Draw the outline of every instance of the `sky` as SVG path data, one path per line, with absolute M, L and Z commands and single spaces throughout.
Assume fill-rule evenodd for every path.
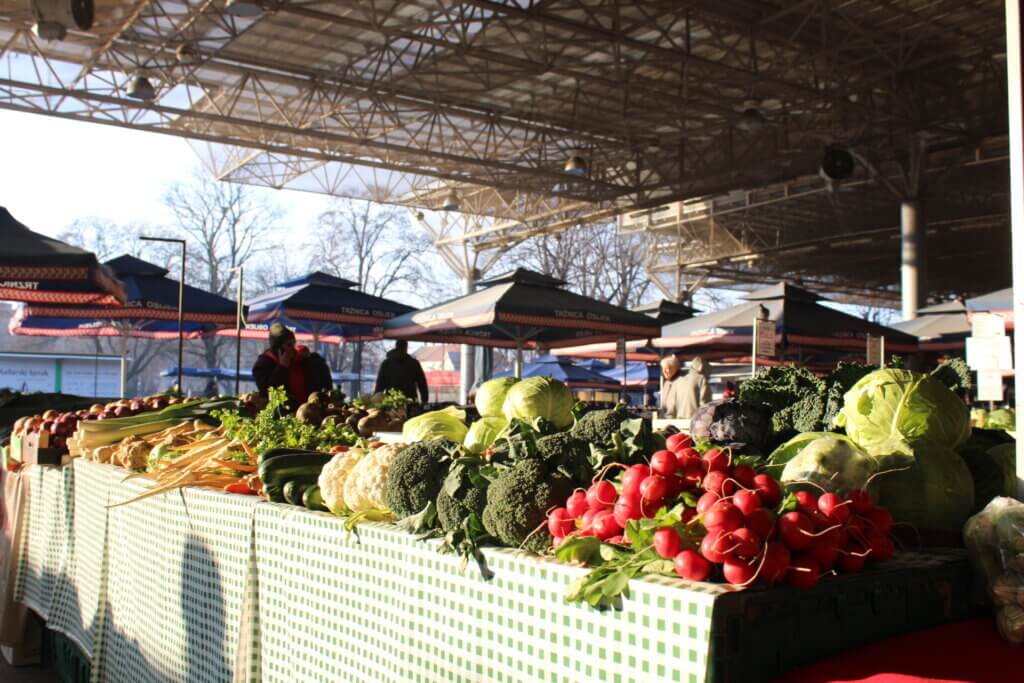
M 172 221 L 161 200 L 165 188 L 174 181 L 187 180 L 194 169 L 200 167 L 199 159 L 185 140 L 173 136 L 31 114 L 0 110 L 0 141 L 4 163 L 0 165 L 0 206 L 5 206 L 16 219 L 35 231 L 54 237 L 77 219 L 95 217 L 121 224 L 142 222 L 158 224 Z M 312 224 L 329 201 L 325 196 L 295 191 L 255 188 L 256 192 L 267 196 L 285 211 L 288 223 L 303 229 Z

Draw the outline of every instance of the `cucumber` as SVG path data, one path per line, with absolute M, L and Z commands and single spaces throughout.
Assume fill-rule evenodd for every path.
M 304 491 L 302 503 L 307 509 L 315 511 L 329 511 L 324 503 L 319 485 L 311 485 Z
M 316 484 L 318 479 L 318 474 L 308 474 L 306 475 L 296 476 L 286 481 L 269 485 L 264 484 L 264 492 L 268 499 L 273 502 L 286 503 L 292 503 L 285 495 L 286 490 L 291 490 L 292 499 L 300 501 L 294 505 L 302 505 L 302 494 L 305 489 Z M 297 498 L 294 491 L 295 487 L 300 487 Z
M 286 482 L 282 488 L 282 490 L 285 501 L 293 505 L 302 506 L 305 491 L 313 485 L 313 484 L 297 479 Z

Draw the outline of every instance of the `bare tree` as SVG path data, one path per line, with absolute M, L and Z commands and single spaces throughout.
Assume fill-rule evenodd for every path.
M 160 368 L 174 362 L 171 347 L 165 342 L 150 339 L 125 337 L 117 338 L 62 339 L 57 344 L 62 350 L 117 355 L 127 352 L 128 360 L 126 376 L 128 395 L 137 395 L 151 392 L 159 387 L 160 381 L 158 374 Z M 149 260 L 156 260 L 152 247 L 137 238 L 149 230 L 142 224 L 119 225 L 107 220 L 95 218 L 78 219 L 59 235 L 60 239 L 93 251 L 102 262 L 126 254 Z
M 407 212 L 397 207 L 347 199 L 338 199 L 319 216 L 316 234 L 314 263 L 322 270 L 356 282 L 360 290 L 375 295 L 401 300 L 422 299 L 422 282 L 429 279 L 429 268 L 423 258 L 432 248 L 426 235 L 411 225 Z M 383 344 L 358 342 L 334 348 L 327 356 L 332 367 L 351 367 L 353 372 L 361 374 L 365 359 L 376 365 L 383 356 Z M 364 359 L 364 352 L 370 356 Z
M 577 226 L 558 234 L 539 236 L 525 242 L 508 256 L 509 265 L 526 267 L 567 282 L 570 289 L 587 296 L 625 307 L 635 307 L 644 302 L 650 293 L 651 285 L 645 270 L 646 242 L 641 235 L 621 235 L 613 222 L 595 225 Z
M 189 284 L 225 297 L 234 299 L 237 274 L 233 269 L 243 265 L 255 265 L 256 258 L 268 249 L 268 236 L 282 217 L 280 209 L 257 195 L 251 188 L 242 185 L 216 181 L 197 169 L 189 181 L 170 185 L 162 200 L 176 220 L 171 232 L 187 241 L 188 264 L 187 271 Z M 208 368 L 221 365 L 221 354 L 229 342 L 223 337 L 210 336 L 202 340 L 201 360 Z M 289 247 L 276 240 L 277 252 L 287 252 Z M 280 259 L 272 259 L 270 263 L 281 263 Z

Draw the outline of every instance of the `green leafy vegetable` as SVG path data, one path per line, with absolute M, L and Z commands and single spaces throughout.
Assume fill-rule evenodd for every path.
M 226 436 L 242 441 L 255 451 L 262 452 L 271 448 L 282 447 L 326 451 L 337 445 L 353 445 L 359 441 L 359 435 L 349 426 L 328 421 L 320 427 L 300 422 L 287 411 L 287 394 L 283 388 L 271 387 L 268 393 L 268 402 L 265 408 L 252 419 L 236 410 L 215 411 L 212 415 L 221 421 Z
M 971 473 L 961 457 L 951 450 L 940 448 L 919 448 L 913 457 L 897 454 L 878 458 L 878 473 L 867 487 L 879 504 L 888 509 L 897 523 L 907 524 L 923 530 L 961 531 L 974 506 L 974 486 Z
M 491 447 L 504 430 L 508 427 L 508 421 L 501 417 L 484 417 L 471 424 L 464 440 L 464 447 L 471 453 L 478 454 Z
M 533 425 L 538 418 L 549 422 L 558 430 L 566 429 L 572 425 L 574 420 L 573 411 L 574 399 L 568 387 L 560 381 L 547 377 L 539 376 L 525 379 L 516 383 L 509 388 L 503 404 L 504 417 L 509 420 L 520 419 Z
M 844 405 L 837 418 L 837 422 L 855 442 L 873 455 L 885 455 L 899 453 L 912 456 L 917 449 L 928 448 L 952 449 L 964 442 L 970 434 L 969 410 L 960 398 L 938 380 L 930 376 L 904 370 L 885 368 L 873 372 L 862 378 L 844 397 Z
M 427 412 L 406 421 L 403 426 L 402 433 L 403 440 L 407 443 L 442 438 L 459 443 L 463 443 L 468 430 L 465 424 L 465 412 L 453 407 L 449 407 L 442 410 Z
M 481 384 L 477 390 L 474 403 L 481 417 L 503 417 L 503 407 L 506 396 L 510 388 L 519 381 L 516 377 L 503 377 L 489 380 Z

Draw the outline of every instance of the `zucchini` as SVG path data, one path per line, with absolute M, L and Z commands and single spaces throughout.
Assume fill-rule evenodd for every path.
M 274 502 L 285 502 L 286 498 L 284 489 L 286 484 L 293 481 L 309 486 L 316 483 L 323 467 L 334 457 L 330 454 L 310 451 L 279 453 L 259 463 L 258 473 L 264 487 L 264 491 L 268 499 Z M 302 492 L 299 490 L 297 497 L 293 491 L 294 504 L 301 505 Z
M 276 447 L 261 452 L 258 456 L 258 465 L 266 461 L 281 456 L 303 454 L 318 454 L 321 452 L 303 449 L 284 447 Z
M 300 479 L 287 481 L 282 488 L 282 491 L 285 501 L 293 505 L 299 506 L 303 506 L 303 498 L 306 490 L 314 485 Z
M 329 511 L 324 502 L 319 485 L 311 485 L 304 491 L 302 502 L 307 509 L 315 511 Z

